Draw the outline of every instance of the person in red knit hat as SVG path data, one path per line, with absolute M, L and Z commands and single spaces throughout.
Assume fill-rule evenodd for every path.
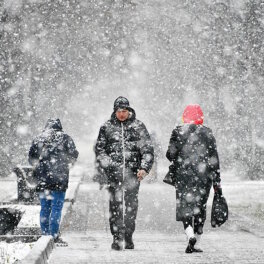
M 219 161 L 216 145 L 216 142 L 211 129 L 203 125 L 204 119 L 204 115 L 200 105 L 195 104 L 186 106 L 182 118 L 183 124 L 176 127 L 172 132 L 166 156 L 171 163 L 169 172 L 172 180 L 170 184 L 174 185 L 176 189 L 176 221 L 182 221 L 188 241 L 187 247 L 185 253 L 202 252 L 200 242 L 204 224 L 206 217 L 206 205 L 212 184 L 215 190 L 218 194 L 222 195 L 222 190 L 220 184 L 221 180 L 220 176 Z
M 204 117 L 202 109 L 201 109 L 200 105 L 196 104 L 191 104 L 193 105 L 188 105 L 185 109 L 183 113 L 182 120 L 183 118 L 183 123 L 187 123 L 191 124 L 202 125 L 203 123 Z

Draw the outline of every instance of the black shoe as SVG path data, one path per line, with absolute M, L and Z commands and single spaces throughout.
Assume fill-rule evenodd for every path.
M 123 245 L 121 244 L 123 244 L 123 240 L 119 238 L 114 236 L 113 242 L 111 246 L 111 247 L 113 250 L 117 250 L 118 251 L 123 249 Z
M 194 251 L 194 246 L 196 242 L 196 238 L 195 237 L 191 237 L 189 240 L 188 246 L 187 247 L 185 251 L 185 253 L 193 253 Z
M 118 243 L 113 242 L 111 246 L 112 249 L 118 251 L 122 250 L 122 246 Z
M 54 242 L 56 246 L 61 247 L 67 247 L 68 245 L 68 243 L 63 240 L 59 237 L 58 237 L 54 239 Z
M 193 252 L 196 253 L 202 253 L 203 251 L 204 250 L 197 248 L 199 249 L 193 248 Z
M 134 244 L 132 238 L 132 236 L 128 236 L 130 237 L 125 237 L 125 249 L 134 249 Z

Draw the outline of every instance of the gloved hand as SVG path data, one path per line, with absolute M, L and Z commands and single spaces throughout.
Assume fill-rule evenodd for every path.
M 222 189 L 220 185 L 216 186 L 214 186 L 214 191 L 216 195 L 222 196 Z

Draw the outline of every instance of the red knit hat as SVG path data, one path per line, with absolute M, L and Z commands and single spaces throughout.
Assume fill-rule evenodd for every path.
M 200 106 L 201 105 L 195 104 L 191 105 L 188 105 L 185 109 L 182 118 L 184 123 L 187 123 L 199 125 L 203 124 L 203 120 L 204 118 L 202 110 Z

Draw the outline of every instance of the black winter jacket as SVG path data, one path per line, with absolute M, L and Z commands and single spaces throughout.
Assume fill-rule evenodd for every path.
M 29 151 L 29 162 L 34 168 L 34 175 L 37 179 L 38 182 L 37 191 L 41 191 L 45 189 L 54 190 L 64 191 L 68 188 L 69 174 L 69 164 L 73 164 L 76 160 L 78 156 L 78 152 L 76 149 L 74 142 L 70 136 L 63 132 L 60 120 L 58 119 L 49 119 L 43 132 L 33 140 L 32 144 Z
M 209 194 L 212 183 L 215 185 L 220 185 L 221 180 L 220 175 L 219 160 L 216 146 L 216 142 L 211 130 L 205 126 L 192 124 L 184 124 L 184 125 L 176 127 L 172 132 L 168 149 L 166 156 L 172 163 L 170 170 L 175 178 L 177 191 L 179 202 L 177 209 L 177 220 L 200 213 L 202 213 L 202 217 L 205 219 L 206 215 L 204 210 Z
M 100 129 L 95 149 L 97 160 L 108 176 L 108 183 L 113 183 L 122 182 L 122 171 L 124 160 L 125 158 L 125 167 L 130 169 L 136 173 L 139 169 L 143 169 L 147 172 L 149 172 L 152 166 L 154 158 L 154 152 L 149 133 L 148 132 L 144 124 L 140 121 L 136 119 L 135 111 L 131 108 L 129 108 L 131 115 L 129 119 L 121 123 L 116 117 L 115 112 L 112 114 L 111 119 L 106 122 Z

